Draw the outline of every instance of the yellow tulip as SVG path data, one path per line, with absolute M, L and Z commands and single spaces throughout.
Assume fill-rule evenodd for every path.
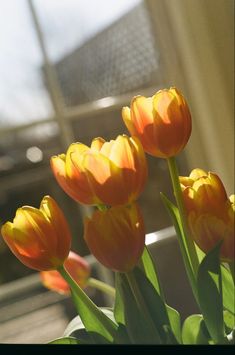
M 130 138 L 125 135 L 119 135 L 116 139 L 108 142 L 101 138 L 97 138 L 93 140 L 90 147 L 80 143 L 75 143 L 70 146 L 66 154 L 55 156 L 51 158 L 51 166 L 58 183 L 69 196 L 82 204 L 95 205 L 103 204 L 108 205 L 119 205 L 129 203 L 137 199 L 139 195 L 142 191 L 147 177 L 147 167 L 145 155 L 141 144 L 137 138 Z
M 171 88 L 158 91 L 155 95 L 151 97 L 137 96 L 132 99 L 130 108 L 125 106 L 122 110 L 122 116 L 125 124 L 131 135 L 139 138 L 146 152 L 156 157 L 165 158 L 169 158 L 180 153 L 187 143 L 191 133 L 191 115 L 187 104 L 182 94 L 175 88 Z
M 116 206 L 104 211 L 95 211 L 91 218 L 86 217 L 85 222 L 84 238 L 92 254 L 105 266 L 113 270 L 124 272 L 130 271 L 137 263 L 144 249 L 145 238 L 144 223 L 140 210 L 135 202 L 131 205 L 127 206 Z
M 203 169 L 194 169 L 188 177 L 180 177 L 184 201 L 191 233 L 192 237 L 198 246 L 206 253 L 212 249 L 220 240 L 223 240 L 220 254 L 221 260 L 229 262 L 234 260 L 234 213 L 235 209 L 234 204 L 234 194 L 228 198 L 226 191 L 221 180 L 215 173 L 210 172 L 206 173 Z
M 39 209 L 29 206 L 23 206 L 17 210 L 13 223 L 7 222 L 2 226 L 1 231 L 3 238 L 11 250 L 21 262 L 30 268 L 38 270 L 49 270 L 56 269 L 63 265 L 64 261 L 68 256 L 71 244 L 71 237 L 68 225 L 62 212 L 54 200 L 49 196 L 45 196 L 42 201 Z

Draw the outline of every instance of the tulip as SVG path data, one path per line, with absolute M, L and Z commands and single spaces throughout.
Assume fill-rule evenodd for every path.
M 5 241 L 15 256 L 24 264 L 30 268 L 38 270 L 47 270 L 56 269 L 63 265 L 64 261 L 67 257 L 70 249 L 71 241 L 71 237 L 68 225 L 64 216 L 61 210 L 53 199 L 49 196 L 45 196 L 42 200 L 39 209 L 29 206 L 23 206 L 17 210 L 13 223 L 7 222 L 1 227 L 1 233 Z
M 95 205 L 105 204 L 106 205 L 118 205 L 130 203 L 138 198 L 143 189 L 147 176 L 147 166 L 144 152 L 141 144 L 137 138 L 130 138 L 125 135 L 119 135 L 116 139 L 108 142 L 101 138 L 97 138 L 93 140 L 90 147 L 80 143 L 75 143 L 70 146 L 66 154 L 55 156 L 51 158 L 51 166 L 58 183 L 67 194 L 74 199 L 82 204 Z
M 137 263 L 144 249 L 145 238 L 144 223 L 140 210 L 135 202 L 134 204 L 127 206 L 116 206 L 104 211 L 96 210 L 90 219 L 86 216 L 84 230 L 84 238 L 92 254 L 105 266 L 115 271 L 126 272 L 130 271 Z
M 158 91 L 153 97 L 135 96 L 131 102 L 131 107 L 124 107 L 122 110 L 122 116 L 125 124 L 131 135 L 139 138 L 145 151 L 151 155 L 161 158 L 169 158 L 175 156 L 182 151 L 189 139 L 191 132 L 191 115 L 187 104 L 182 94 L 175 88 L 171 88 L 168 90 L 166 89 Z
M 74 252 L 70 251 L 68 258 L 64 261 L 64 266 L 67 271 L 77 284 L 82 288 L 86 287 L 88 279 L 90 275 L 90 269 L 89 265 L 86 260 Z M 70 294 L 70 287 L 64 279 L 57 270 L 51 270 L 49 271 L 40 271 L 40 275 L 43 285 L 49 289 L 57 292 L 63 294 Z
M 207 253 L 221 240 L 223 241 L 220 252 L 221 261 L 231 262 L 234 258 L 234 195 L 228 197 L 222 182 L 216 174 L 211 172 L 206 173 L 203 169 L 194 169 L 188 177 L 180 177 L 180 179 L 185 207 L 189 226 L 192 237 L 201 250 Z

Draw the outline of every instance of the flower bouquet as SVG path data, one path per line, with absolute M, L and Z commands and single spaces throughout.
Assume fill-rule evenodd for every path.
M 70 292 L 78 315 L 68 326 L 62 338 L 51 340 L 53 344 L 233 344 L 235 339 L 234 310 L 234 195 L 228 197 L 222 182 L 217 174 L 196 168 L 186 177 L 179 176 L 175 156 L 181 152 L 189 140 L 192 125 L 190 111 L 182 94 L 175 87 L 158 91 L 153 97 L 136 96 L 132 100 L 130 107 L 123 107 L 122 116 L 130 135 L 119 135 L 115 140 L 107 141 L 101 138 L 94 138 L 90 147 L 80 143 L 72 143 L 66 153 L 51 158 L 51 167 L 58 184 L 73 199 L 82 204 L 94 206 L 94 213 L 84 221 L 84 238 L 90 251 L 100 263 L 114 272 L 115 280 L 115 288 L 90 277 L 89 265 L 83 258 L 71 251 L 71 236 L 68 224 L 61 210 L 52 197 L 44 196 L 39 209 L 27 206 L 18 209 L 14 220 L 3 225 L 1 231 L 2 236 L 15 256 L 28 267 L 40 271 L 44 285 L 59 292 Z M 145 242 L 145 233 L 144 222 L 140 209 L 136 201 L 143 190 L 147 177 L 147 165 L 145 153 L 165 159 L 168 166 L 175 198 L 175 202 L 171 202 L 162 192 L 162 201 L 170 216 L 176 232 L 185 268 L 192 291 L 201 314 L 192 314 L 182 322 L 178 311 L 166 303 L 158 272 Z M 100 308 L 89 298 L 84 289 L 88 284 L 110 294 L 114 300 L 112 308 Z

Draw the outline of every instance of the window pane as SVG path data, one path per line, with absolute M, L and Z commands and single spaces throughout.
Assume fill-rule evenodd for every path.
M 109 96 L 113 96 L 131 92 L 140 88 L 145 88 L 156 84 L 158 75 L 158 55 L 152 30 L 149 14 L 143 1 L 133 0 L 126 0 L 120 1 L 112 0 L 68 1 L 64 0 L 59 2 L 42 0 L 36 0 L 37 9 L 50 57 L 54 64 L 66 105 L 73 106 Z
M 0 126 L 10 126 L 28 122 L 39 119 L 45 118 L 48 114 L 52 115 L 52 109 L 46 88 L 44 84 L 42 58 L 39 48 L 27 1 L 23 0 L 19 1 L 10 0 L 1 3 L 0 20 Z

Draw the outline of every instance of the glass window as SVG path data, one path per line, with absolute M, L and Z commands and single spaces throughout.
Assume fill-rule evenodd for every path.
M 0 127 L 13 126 L 43 118 L 52 114 L 52 108 L 44 82 L 42 59 L 42 55 L 39 49 L 38 44 L 30 14 L 28 5 L 26 0 L 18 1 L 10 0 L 1 3 L 0 20 L 0 114 Z
M 151 28 L 150 17 L 143 1 L 131 0 L 118 1 L 114 0 L 65 1 L 56 2 L 54 1 L 36 0 L 39 17 L 49 54 L 55 68 L 66 106 L 74 106 L 109 96 L 119 95 L 156 84 L 159 66 L 158 59 L 158 54 L 155 44 L 155 40 Z

